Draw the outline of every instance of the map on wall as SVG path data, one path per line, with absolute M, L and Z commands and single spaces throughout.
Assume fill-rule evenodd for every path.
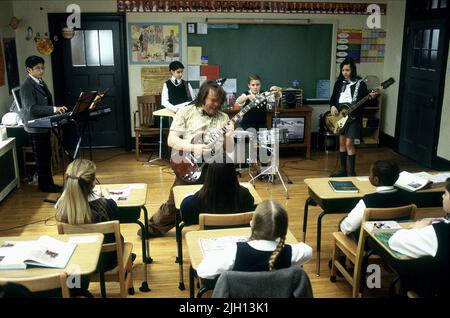
M 129 54 L 130 64 L 168 64 L 173 61 L 181 61 L 181 24 L 155 23 L 128 23 Z

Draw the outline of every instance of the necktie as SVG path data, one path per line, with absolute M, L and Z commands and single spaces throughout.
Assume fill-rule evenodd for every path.
M 175 79 L 175 85 L 178 85 L 178 81 L 179 80 Z
M 44 83 L 42 79 L 39 79 L 39 85 L 44 86 Z

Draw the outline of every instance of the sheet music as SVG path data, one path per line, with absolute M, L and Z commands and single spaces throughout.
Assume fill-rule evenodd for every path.
M 235 243 L 240 242 L 247 242 L 249 238 L 248 236 L 226 236 L 224 237 L 210 238 L 200 239 L 199 242 L 202 253 L 204 257 L 220 253 L 228 246 Z

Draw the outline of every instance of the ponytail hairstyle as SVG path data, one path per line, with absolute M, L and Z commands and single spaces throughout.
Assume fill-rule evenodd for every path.
M 251 224 L 252 233 L 249 240 L 264 240 L 275 241 L 279 239 L 277 246 L 270 257 L 268 263 L 269 271 L 273 271 L 276 260 L 284 246 L 288 227 L 288 216 L 286 210 L 277 202 L 273 200 L 265 200 L 258 205 L 253 216 Z
M 95 177 L 96 166 L 92 161 L 84 159 L 76 159 L 68 165 L 64 176 L 65 184 L 65 189 L 56 204 L 57 211 L 56 216 L 57 221 L 75 225 L 80 224 L 87 224 L 92 223 L 93 219 L 92 211 L 87 197 L 92 194 Z M 98 210 L 99 213 L 106 214 L 106 202 L 102 201 L 99 205 Z

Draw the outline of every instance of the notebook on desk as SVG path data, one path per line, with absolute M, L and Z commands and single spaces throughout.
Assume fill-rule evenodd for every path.
M 342 181 L 330 180 L 328 182 L 330 186 L 333 190 L 334 192 L 338 192 L 355 193 L 359 192 L 359 189 L 354 185 L 352 181 Z

